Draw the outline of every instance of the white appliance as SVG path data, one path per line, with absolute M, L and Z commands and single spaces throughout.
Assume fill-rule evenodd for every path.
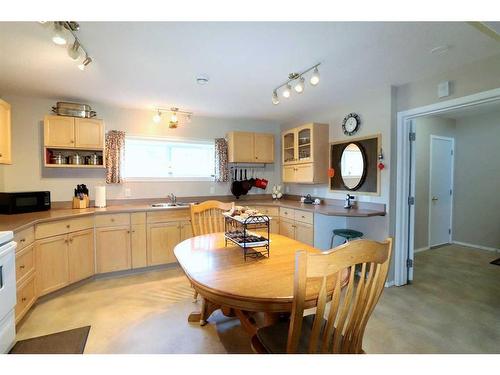
M 15 259 L 15 251 L 17 244 L 13 240 L 13 232 L 9 231 L 4 232 L 0 231 L 0 353 L 6 353 L 13 347 L 15 340 L 15 316 L 16 294 Z

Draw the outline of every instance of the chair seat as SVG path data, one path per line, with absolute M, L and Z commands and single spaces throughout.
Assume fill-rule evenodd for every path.
M 350 239 L 359 238 L 363 237 L 363 233 L 355 230 L 349 229 L 334 229 L 333 232 L 334 235 L 343 237 L 347 239 Z

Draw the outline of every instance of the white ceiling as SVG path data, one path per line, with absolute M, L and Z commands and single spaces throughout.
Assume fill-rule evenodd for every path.
M 133 108 L 170 107 L 174 105 L 200 115 L 230 117 L 243 117 L 286 121 L 308 112 L 323 111 L 343 99 L 361 91 L 386 85 L 398 85 L 413 81 L 500 53 L 500 43 L 466 23 L 445 22 L 441 23 L 323 22 L 224 23 L 136 22 L 82 22 L 78 35 L 94 60 L 88 70 L 81 72 L 63 48 L 51 43 L 51 31 L 48 26 L 33 22 L 0 22 L 0 93 L 50 97 L 56 100 L 73 100 L 102 103 Z M 289 72 L 302 70 L 320 61 L 321 82 L 316 88 L 306 86 L 305 92 L 275 106 L 271 102 L 272 89 L 285 80 Z M 430 49 L 442 45 L 452 46 L 446 54 L 431 54 Z M 205 73 L 211 80 L 205 87 L 196 84 L 195 77 Z

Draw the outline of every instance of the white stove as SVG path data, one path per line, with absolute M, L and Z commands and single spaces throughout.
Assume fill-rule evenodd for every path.
M 15 251 L 17 244 L 13 240 L 13 232 L 9 231 L 5 232 L 0 232 L 0 353 L 6 353 L 13 347 L 15 340 L 15 316 L 16 294 L 15 259 Z

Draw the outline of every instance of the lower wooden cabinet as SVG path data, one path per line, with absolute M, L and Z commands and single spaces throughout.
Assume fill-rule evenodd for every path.
M 100 228 L 96 228 L 96 257 L 97 273 L 104 273 L 129 269 L 131 269 L 131 263 L 130 226 L 116 226 L 118 227 Z
M 37 296 L 36 286 L 35 281 L 35 274 L 30 275 L 25 281 L 18 285 L 17 290 L 17 300 L 15 310 L 15 320 L 17 324 L 25 315 L 36 300 Z
M 92 230 L 86 230 L 68 235 L 69 242 L 68 251 L 69 277 L 69 282 L 72 283 L 93 276 L 95 273 L 94 238 L 94 231 Z
M 280 218 L 280 234 L 306 244 L 313 246 L 314 244 L 314 228 L 312 224 L 305 223 L 294 220 L 284 219 L 286 218 Z
M 135 224 L 131 226 L 131 245 L 132 267 L 133 269 L 147 266 L 147 233 L 145 224 Z
M 68 242 L 67 234 L 58 236 L 51 237 L 38 241 L 35 246 L 37 267 L 36 278 L 37 289 L 40 296 L 51 292 L 61 288 L 69 284 Z
M 180 223 L 180 228 L 181 232 L 180 237 L 181 235 L 181 241 L 183 241 L 189 238 L 193 237 L 193 235 L 192 226 L 190 221 L 185 221 Z
M 294 221 L 281 218 L 280 222 L 279 227 L 280 234 L 290 238 L 295 238 L 295 232 Z
M 168 222 L 166 223 L 156 223 L 148 224 L 147 247 L 147 254 L 148 266 L 171 263 L 177 262 L 173 252 L 174 247 L 181 241 L 181 226 L 179 222 Z

